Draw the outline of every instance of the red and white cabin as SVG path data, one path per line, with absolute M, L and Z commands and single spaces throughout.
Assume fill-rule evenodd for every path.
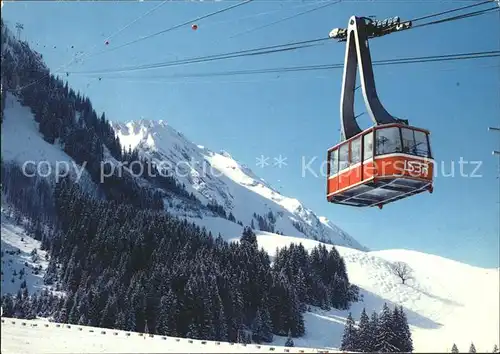
M 427 191 L 432 193 L 434 166 L 429 138 L 430 132 L 426 130 L 398 123 L 393 123 L 384 125 L 376 125 L 336 145 L 328 150 L 327 179 L 327 200 L 332 203 L 361 207 L 374 206 L 381 208 L 383 205 Z

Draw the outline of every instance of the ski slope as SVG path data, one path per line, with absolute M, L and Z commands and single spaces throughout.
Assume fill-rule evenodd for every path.
M 137 353 L 266 353 L 274 352 L 307 353 L 325 352 L 324 349 L 293 347 L 285 347 L 251 344 L 232 344 L 224 342 L 204 341 L 139 333 L 105 329 L 85 326 L 68 325 L 39 320 L 22 320 L 10 318 L 2 318 L 1 329 L 1 352 L 5 354 L 10 353 Z
M 77 181 L 82 189 L 87 192 L 92 194 L 97 190 L 88 172 L 63 151 L 61 146 L 57 143 L 51 144 L 44 140 L 38 128 L 38 124 L 36 121 L 30 108 L 22 105 L 17 97 L 7 91 L 5 104 L 4 117 L 1 132 L 1 152 L 3 161 L 11 161 L 17 163 L 24 171 L 30 175 L 48 179 L 53 183 L 68 174 L 73 180 Z
M 3 294 L 7 293 L 16 294 L 20 288 L 21 283 L 25 280 L 29 294 L 39 291 L 45 288 L 43 281 L 43 277 L 48 267 L 48 259 L 45 257 L 47 252 L 40 249 L 40 242 L 27 235 L 22 226 L 16 225 L 9 217 L 7 211 L 2 208 L 1 219 L 1 247 L 2 255 L 1 259 L 2 263 L 1 292 Z M 31 254 L 35 249 L 36 255 L 34 258 Z M 23 271 L 25 275 L 21 275 Z
M 499 269 L 479 268 L 437 256 L 409 250 L 390 250 L 366 252 L 340 246 L 336 246 L 340 254 L 344 257 L 350 281 L 360 287 L 363 301 L 352 305 L 349 311 L 325 311 L 314 308 L 305 314 L 306 336 L 295 339 L 295 345 L 311 347 L 339 348 L 345 321 L 350 310 L 356 322 L 364 306 L 369 316 L 373 310 L 380 311 L 385 301 L 391 308 L 395 304 L 402 305 L 406 312 L 412 333 L 415 352 L 449 352 L 454 342 L 461 352 L 467 352 L 472 341 L 478 352 L 491 352 L 495 344 L 499 345 L 500 321 L 500 274 Z M 276 249 L 294 243 L 302 243 L 305 248 L 311 251 L 319 242 L 312 240 L 260 232 L 257 237 L 259 245 L 273 257 Z M 413 279 L 404 284 L 389 270 L 390 263 L 397 261 L 406 262 L 413 270 Z M 276 337 L 275 344 L 282 345 L 287 338 Z M 333 246 L 325 245 L 328 249 Z

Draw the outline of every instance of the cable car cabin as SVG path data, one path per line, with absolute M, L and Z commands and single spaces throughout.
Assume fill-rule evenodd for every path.
M 340 143 L 328 150 L 327 177 L 327 200 L 332 203 L 363 207 L 376 205 L 381 209 L 383 205 L 426 191 L 433 192 L 433 161 L 430 147 L 429 132 L 423 129 L 397 123 L 382 125 L 377 125 L 362 132 Z

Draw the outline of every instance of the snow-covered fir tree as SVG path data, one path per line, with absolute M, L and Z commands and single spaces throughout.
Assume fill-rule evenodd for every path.
M 365 309 L 362 310 L 357 328 L 353 319 L 351 313 L 348 314 L 341 343 L 341 350 L 347 351 L 370 352 L 413 352 L 413 347 L 411 334 L 403 308 L 397 305 L 392 312 L 386 304 L 384 304 L 380 318 L 375 310 L 369 319 Z
M 413 352 L 413 346 L 410 329 L 407 320 L 404 310 L 402 306 L 396 306 L 393 311 L 392 317 L 392 329 L 395 336 L 394 340 L 392 344 L 401 352 Z
M 351 313 L 349 311 L 346 321 L 342 338 L 340 349 L 343 351 L 358 351 L 358 332 L 354 321 Z
M 285 343 L 285 347 L 294 347 L 294 343 L 292 337 L 291 331 L 289 331 L 287 339 Z
M 357 340 L 357 350 L 364 352 L 369 352 L 373 351 L 373 334 L 369 318 L 364 307 L 360 316 L 358 327 Z

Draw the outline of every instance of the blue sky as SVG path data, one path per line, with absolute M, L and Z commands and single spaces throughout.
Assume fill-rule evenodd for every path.
M 345 45 L 332 41 L 315 47 L 263 56 L 247 57 L 122 74 L 102 75 L 101 82 L 96 75 L 70 74 L 67 78 L 71 86 L 90 97 L 96 109 L 115 122 L 141 119 L 164 119 L 191 140 L 216 151 L 224 149 L 286 195 L 296 197 L 320 215 L 326 216 L 371 249 L 411 249 L 439 255 L 478 266 L 495 267 L 499 266 L 499 235 L 500 197 L 498 173 L 499 158 L 491 154 L 492 149 L 500 149 L 500 134 L 487 131 L 487 126 L 500 126 L 500 64 L 498 58 L 449 62 L 378 66 L 374 68 L 378 92 L 384 106 L 395 116 L 409 119 L 410 123 L 430 130 L 432 147 L 438 166 L 434 194 L 423 194 L 386 206 L 383 210 L 350 208 L 326 203 L 325 180 L 320 171 L 321 162 L 326 158 L 326 150 L 339 140 L 339 110 L 342 70 L 314 71 L 276 74 L 168 79 L 167 75 L 307 65 L 343 63 Z M 25 25 L 21 36 L 40 52 L 51 69 L 62 72 L 103 70 L 213 54 L 324 37 L 335 27 L 345 27 L 351 15 L 366 16 L 375 15 L 380 19 L 396 16 L 409 19 L 465 5 L 472 1 L 347 1 L 268 27 L 230 38 L 234 34 L 261 26 L 317 6 L 317 1 L 255 1 L 232 10 L 197 22 L 199 29 L 194 32 L 189 25 L 107 53 L 94 54 L 231 5 L 234 1 L 208 2 L 170 2 L 128 27 L 110 40 L 109 47 L 104 44 L 104 39 L 160 3 L 156 1 L 132 2 L 18 2 L 5 4 L 1 15 L 12 29 L 17 21 Z M 500 47 L 500 14 L 496 13 L 394 34 L 370 41 L 373 60 L 494 50 Z M 281 155 L 287 158 L 285 167 L 269 166 L 262 168 L 255 165 L 258 156 L 277 157 Z M 312 167 L 319 175 L 302 174 L 302 158 L 306 162 L 315 157 Z M 73 60 L 78 50 L 86 53 L 84 60 L 65 69 L 59 68 Z M 357 96 L 356 113 L 365 112 L 362 97 Z M 371 123 L 364 115 L 359 123 L 367 128 Z M 461 175 L 459 160 L 467 161 Z

